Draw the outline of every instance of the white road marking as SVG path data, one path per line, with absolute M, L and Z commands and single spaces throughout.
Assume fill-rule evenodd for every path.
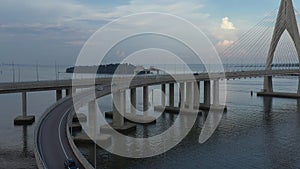
M 63 120 L 69 111 L 68 109 L 64 114 L 60 121 L 58 129 L 59 134 L 59 138 L 60 144 L 64 153 L 66 158 L 69 159 L 69 158 L 64 147 L 62 143 L 61 137 L 61 133 L 60 130 L 61 132 L 60 128 L 61 130 L 61 125 Z

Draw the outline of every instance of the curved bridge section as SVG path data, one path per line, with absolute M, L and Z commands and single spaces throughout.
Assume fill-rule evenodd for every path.
M 75 145 L 72 139 L 70 134 L 69 127 L 72 122 L 72 118 L 74 113 L 73 106 L 73 97 L 65 97 L 46 110 L 42 117 L 37 125 L 35 132 L 35 154 L 37 162 L 39 168 L 54 169 L 60 168 L 64 168 L 64 161 L 70 158 L 74 160 L 80 169 L 87 168 L 93 168 L 88 162 L 82 155 Z M 83 99 L 87 96 L 93 92 L 91 91 L 87 91 L 78 95 L 74 96 Z M 105 90 L 97 93 L 100 97 L 109 94 L 110 88 Z
M 64 161 L 68 158 L 74 159 L 81 169 L 83 167 L 76 157 L 71 148 L 69 143 L 66 130 L 68 122 L 67 120 L 70 113 L 70 109 L 73 105 L 71 97 L 66 97 L 46 111 L 44 115 L 39 123 L 35 133 L 35 139 L 36 157 L 39 168 L 46 168 L 50 169 L 59 168 L 64 168 Z
M 71 146 L 68 137 L 68 126 L 70 122 L 70 116 L 72 115 L 73 101 L 72 97 L 67 97 L 58 102 L 47 110 L 42 117 L 37 126 L 35 133 L 35 145 L 37 161 L 39 168 L 47 168 L 52 169 L 63 168 L 64 161 L 68 158 L 74 159 L 81 169 L 85 167 L 82 164 L 82 159 L 78 159 L 78 155 L 73 151 L 74 147 Z M 221 79 L 249 78 L 250 77 L 261 77 L 271 75 L 282 75 L 299 73 L 299 69 L 296 70 L 278 70 L 262 71 L 232 72 L 225 73 L 225 75 L 220 73 L 214 73 L 209 76 L 207 73 L 190 75 L 177 75 L 171 76 L 167 75 L 157 76 L 155 78 L 143 77 L 137 77 L 132 80 L 130 86 L 132 88 L 142 87 L 154 85 L 163 85 L 181 82 L 180 83 L 188 82 L 192 80 L 201 81 L 205 81 L 212 80 L 217 81 Z M 110 83 L 106 82 L 106 86 L 104 86 L 103 90 L 96 93 L 98 98 L 111 93 Z M 78 98 L 73 100 L 82 100 L 94 92 L 88 89 L 88 91 L 73 96 Z M 122 79 L 126 81 L 130 79 L 124 78 Z M 175 81 L 174 79 L 179 79 L 179 81 Z M 88 102 L 87 98 L 84 102 Z

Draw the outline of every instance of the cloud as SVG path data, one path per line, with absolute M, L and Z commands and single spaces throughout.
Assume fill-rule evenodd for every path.
M 51 32 L 68 32 L 72 30 L 66 26 L 64 26 L 60 24 L 42 24 L 38 23 L 32 24 L 21 24 L 15 23 L 17 24 L 4 24 L 0 25 L 0 29 L 1 31 L 12 32 L 29 33 L 34 33 Z
M 229 42 L 233 40 L 231 34 L 236 31 L 224 31 L 224 29 L 235 30 L 234 25 L 230 22 L 228 17 L 223 18 L 222 29 L 219 25 L 219 20 L 212 18 L 209 13 L 205 12 L 204 1 L 194 0 L 185 1 L 173 0 L 129 0 L 125 3 L 113 5 L 93 5 L 92 3 L 75 0 L 28 0 L 24 1 L 14 0 L 2 0 L 0 8 L 0 36 L 6 36 L 5 38 L 25 39 L 28 44 L 33 43 L 35 39 L 39 38 L 47 42 L 54 39 L 53 44 L 47 43 L 50 49 L 52 44 L 59 48 L 56 51 L 64 50 L 62 45 L 61 50 L 57 44 L 62 44 L 76 48 L 80 48 L 92 33 L 107 23 L 120 17 L 136 13 L 145 12 L 159 12 L 168 13 L 179 16 L 186 19 L 202 29 L 216 45 L 219 41 L 221 46 L 225 45 L 225 38 Z M 170 28 L 166 22 L 164 29 L 173 29 L 184 30 L 185 24 L 179 27 Z M 158 19 L 151 21 L 143 21 L 148 23 L 165 22 Z M 125 30 L 121 26 L 119 30 Z M 195 36 L 190 35 L 191 39 Z M 36 55 L 40 55 L 35 53 L 32 51 Z M 119 55 L 123 55 L 121 52 Z
M 216 39 L 215 43 L 216 49 L 220 52 L 222 51 L 234 43 L 238 38 L 239 31 L 238 31 L 234 25 L 230 20 L 229 17 L 224 17 L 222 20 L 221 26 L 216 26 L 212 29 L 212 33 L 213 35 Z
M 159 0 L 147 1 L 149 0 L 129 0 L 126 4 L 111 6 L 106 6 L 94 5 L 90 3 L 85 3 L 75 0 L 50 0 L 52 1 L 44 0 L 29 0 L 25 1 L 13 0 L 2 0 L 0 8 L 0 16 L 1 24 L 5 24 L 0 30 L 0 34 L 3 31 L 7 32 L 8 31 L 13 34 L 34 34 L 48 31 L 55 34 L 55 31 L 64 33 L 65 31 L 74 32 L 74 36 L 90 35 L 102 26 L 111 21 L 123 16 L 141 12 L 162 12 L 169 13 L 180 16 L 192 21 L 196 21 L 196 25 L 208 25 L 203 23 L 206 21 L 209 14 L 201 12 L 204 6 L 199 1 L 193 0 L 185 2 L 181 1 Z M 56 36 L 61 37 L 61 34 L 52 35 L 50 37 Z
M 219 49 L 223 49 L 228 47 L 234 43 L 234 41 L 230 40 L 224 40 L 219 42 L 218 42 L 217 46 Z
M 218 42 L 216 46 L 217 51 L 218 51 L 222 54 L 224 50 L 227 50 L 225 49 L 230 48 L 231 45 L 235 43 L 234 42 L 233 40 L 222 40 Z
M 221 27 L 221 29 L 226 30 L 235 30 L 236 29 L 234 25 L 229 19 L 228 17 L 224 17 L 222 20 Z
M 85 41 L 76 40 L 74 41 L 69 41 L 64 43 L 68 45 L 78 46 L 82 46 L 87 42 Z

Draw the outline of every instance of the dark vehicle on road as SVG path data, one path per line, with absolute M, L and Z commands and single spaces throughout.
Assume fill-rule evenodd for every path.
M 67 159 L 64 163 L 65 169 L 79 169 L 76 165 L 75 161 L 71 159 Z

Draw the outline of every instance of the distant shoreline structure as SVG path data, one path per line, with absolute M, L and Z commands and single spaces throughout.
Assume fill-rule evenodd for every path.
M 66 73 L 87 73 L 108 74 L 134 74 L 137 67 L 131 64 L 123 63 L 125 64 L 113 64 L 103 65 L 95 66 L 97 65 L 91 66 L 82 66 L 70 67 L 66 69 Z

